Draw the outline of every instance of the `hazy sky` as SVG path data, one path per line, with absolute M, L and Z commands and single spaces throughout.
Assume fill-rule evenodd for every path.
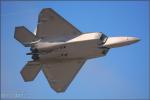
M 123 2 L 115 1 L 105 1 L 88 1 L 84 2 L 80 1 L 68 2 L 70 1 L 56 2 L 43 2 L 39 1 L 33 2 L 17 2 L 19 1 L 12 2 L 8 1 L 6 2 L 2 2 L 1 7 L 1 73 L 1 94 L 2 98 L 28 98 L 43 99 L 41 98 L 50 99 L 104 99 L 148 99 L 149 90 L 149 83 L 148 79 L 149 71 L 149 56 L 149 19 L 150 17 L 148 13 L 149 11 L 149 6 L 148 1 L 143 2 L 139 1 L 121 1 Z M 57 93 L 51 89 L 46 79 L 41 71 L 38 75 L 34 81 L 28 83 L 24 82 L 20 74 L 20 71 L 26 63 L 27 61 L 31 60 L 31 57 L 25 55 L 29 50 L 29 48 L 25 48 L 18 42 L 14 38 L 14 30 L 16 26 L 24 26 L 33 32 L 37 24 L 38 13 L 44 8 L 52 8 L 71 23 L 84 33 L 85 32 L 102 32 L 109 36 L 133 36 L 137 37 L 141 39 L 141 41 L 135 44 L 129 46 L 113 49 L 111 49 L 105 57 L 98 58 L 92 59 L 87 61 L 66 91 L 65 93 Z

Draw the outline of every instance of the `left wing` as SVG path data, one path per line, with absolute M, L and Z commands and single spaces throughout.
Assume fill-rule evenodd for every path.
M 78 59 L 76 60 L 68 60 L 60 61 L 50 62 L 44 65 L 43 67 L 43 71 L 48 81 L 50 86 L 57 92 L 64 92 L 67 88 L 71 82 L 74 78 L 75 76 L 78 72 L 84 63 L 86 61 L 82 59 Z

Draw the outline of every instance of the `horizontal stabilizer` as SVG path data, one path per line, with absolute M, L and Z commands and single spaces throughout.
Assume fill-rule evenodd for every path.
M 33 81 L 41 69 L 41 64 L 39 62 L 29 61 L 21 71 L 21 74 L 25 82 L 26 81 Z
M 23 26 L 19 26 L 21 27 L 16 27 L 15 30 L 15 35 L 14 36 L 16 40 L 17 40 L 26 47 L 31 45 L 31 42 L 37 41 L 38 39 L 35 35 L 26 28 Z

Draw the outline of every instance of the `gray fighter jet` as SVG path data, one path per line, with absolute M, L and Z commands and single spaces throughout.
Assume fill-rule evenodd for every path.
M 88 59 L 105 56 L 110 49 L 113 48 L 128 45 L 136 42 L 140 40 L 139 39 L 135 37 L 108 37 L 104 34 L 100 32 L 83 33 L 76 28 L 53 10 L 50 8 L 44 8 L 40 13 L 38 19 L 38 24 L 36 30 L 36 35 L 35 35 L 26 28 L 24 26 L 20 26 L 15 28 L 15 34 L 14 36 L 16 40 L 17 40 L 26 47 L 30 47 L 31 52 L 27 53 L 27 55 L 32 55 L 32 61 L 28 61 L 27 63 L 21 71 L 21 74 L 25 82 L 26 81 L 33 81 L 41 69 L 46 77 L 48 81 L 50 86 L 57 92 L 64 92 L 81 68 L 86 61 Z

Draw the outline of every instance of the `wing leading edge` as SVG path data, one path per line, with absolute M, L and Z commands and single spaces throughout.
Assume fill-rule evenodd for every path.
M 76 59 L 78 60 L 68 60 L 57 62 L 51 62 L 47 64 L 46 64 L 42 67 L 43 69 L 43 71 L 48 81 L 50 86 L 57 92 L 64 92 L 67 88 L 71 82 L 74 78 L 77 73 L 78 73 L 85 61 L 86 60 L 80 59 Z

